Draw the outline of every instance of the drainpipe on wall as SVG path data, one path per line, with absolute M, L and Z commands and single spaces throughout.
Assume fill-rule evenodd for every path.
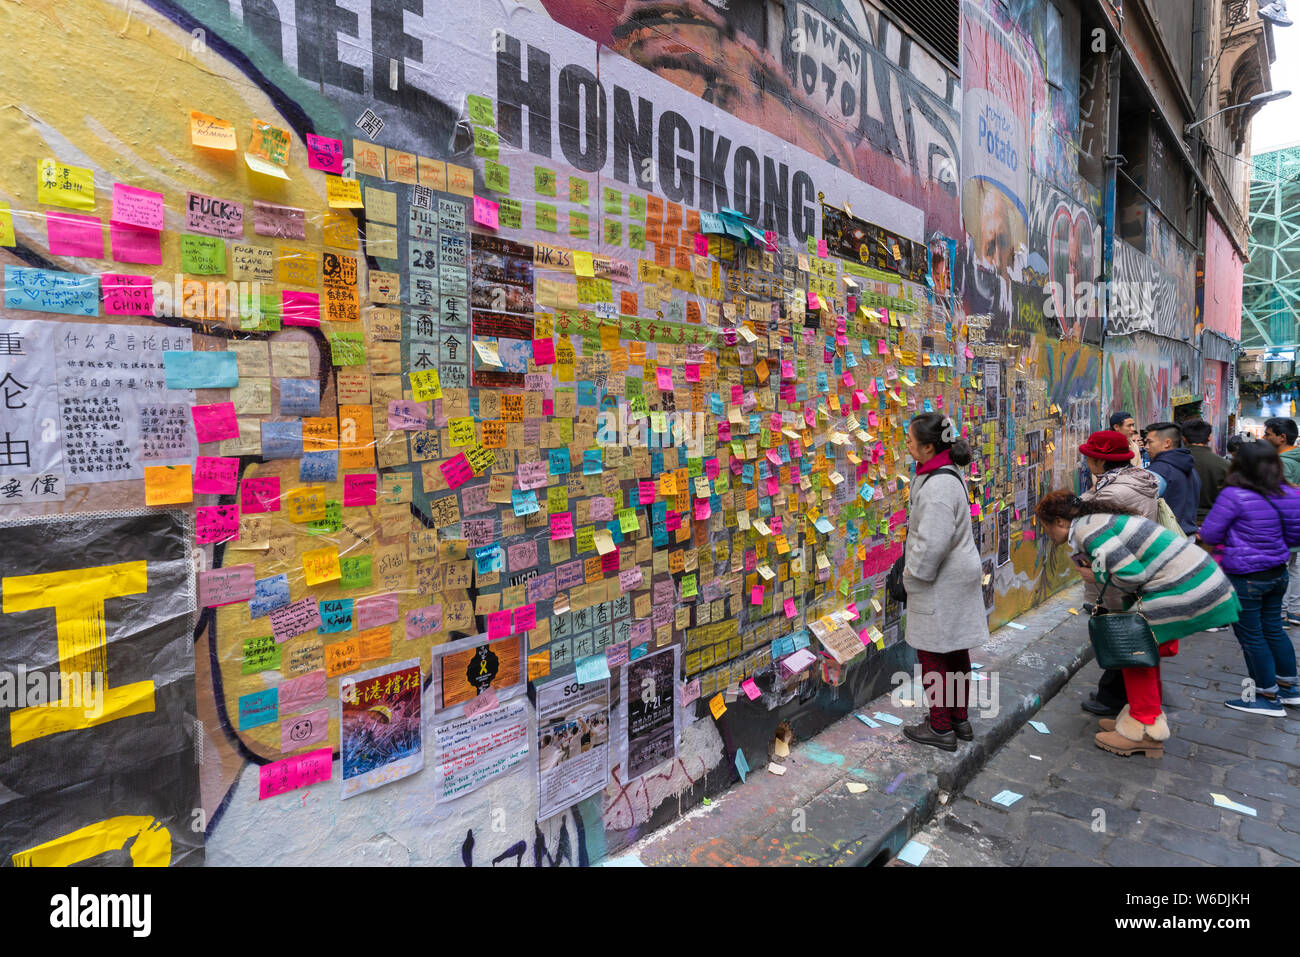
M 1102 221 L 1102 277 L 1106 284 L 1105 289 L 1110 290 L 1113 277 L 1115 230 L 1117 214 L 1116 204 L 1117 176 L 1118 164 L 1123 158 L 1118 154 L 1120 83 L 1122 52 L 1116 40 L 1112 38 L 1108 67 L 1109 77 L 1104 160 L 1104 176 Z M 1110 302 L 1111 296 L 1106 296 L 1103 301 L 1100 341 L 1100 346 L 1104 354 L 1109 321 Z

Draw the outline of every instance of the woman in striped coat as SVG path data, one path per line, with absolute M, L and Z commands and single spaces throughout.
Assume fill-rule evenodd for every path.
M 1040 500 L 1035 514 L 1046 535 L 1058 544 L 1071 543 L 1082 578 L 1124 591 L 1127 606 L 1140 599 L 1140 610 L 1150 626 L 1162 657 L 1171 657 L 1178 652 L 1178 639 L 1193 633 L 1236 622 L 1241 608 L 1235 589 L 1207 552 L 1188 539 L 1144 518 L 1113 511 L 1114 507 L 1098 502 L 1086 502 L 1067 491 L 1055 491 Z M 1129 702 L 1113 722 L 1105 718 L 1095 740 L 1102 749 L 1126 756 L 1139 752 L 1159 758 L 1171 733 L 1161 703 L 1159 666 L 1122 669 Z

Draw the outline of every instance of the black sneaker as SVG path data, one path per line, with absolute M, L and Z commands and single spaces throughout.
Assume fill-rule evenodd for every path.
M 969 721 L 954 721 L 952 730 L 959 741 L 972 741 L 974 738 L 973 727 Z
M 1123 706 L 1118 707 L 1112 706 L 1098 700 L 1094 694 L 1081 703 L 1082 710 L 1100 717 L 1117 717 Z
M 903 732 L 906 737 L 916 742 L 936 747 L 946 751 L 953 752 L 957 750 L 957 736 L 952 730 L 943 733 L 937 732 L 932 728 L 928 720 L 924 720 L 917 725 L 904 727 Z

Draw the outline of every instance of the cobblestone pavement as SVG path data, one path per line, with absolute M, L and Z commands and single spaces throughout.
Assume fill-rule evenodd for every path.
M 1198 634 L 1180 642 L 1180 654 L 1162 663 L 1166 710 L 1173 734 L 1162 759 L 1118 756 L 1098 749 L 1093 741 L 1098 719 L 1080 709 L 1101 673 L 1094 662 L 1083 667 L 1035 717 L 1050 730 L 1046 735 L 1027 725 L 1019 730 L 913 840 L 930 848 L 919 866 L 1005 865 L 1024 866 L 1154 865 L 1158 866 L 1295 865 L 1300 856 L 1300 709 L 1289 709 L 1286 718 L 1249 715 L 1226 708 L 1223 702 L 1240 695 L 1246 666 L 1232 631 Z M 1255 810 L 1256 816 L 1214 806 L 1212 792 Z M 1024 796 L 1008 808 L 991 799 L 1006 789 Z M 895 859 L 890 866 L 911 866 Z

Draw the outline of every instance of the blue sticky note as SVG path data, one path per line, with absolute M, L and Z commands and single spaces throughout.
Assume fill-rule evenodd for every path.
M 1043 721 L 1032 720 L 1027 723 L 1041 734 L 1050 734 L 1050 731 Z
M 903 848 L 898 855 L 898 859 L 918 867 L 932 848 L 928 846 L 920 843 L 914 840 L 910 840 Z
M 859 713 L 854 715 L 861 721 L 869 727 L 874 728 L 878 728 L 881 726 L 876 722 L 862 714 Z
M 750 769 L 742 749 L 738 748 L 736 754 L 735 761 L 735 765 L 743 783 L 745 782 L 747 774 L 749 773 Z
M 255 593 L 249 604 L 250 618 L 263 617 L 271 611 L 290 604 L 289 582 L 286 573 L 255 581 Z
M 632 648 L 629 656 L 629 660 L 635 660 L 648 654 L 648 642 L 644 642 Z
M 318 630 L 318 634 L 328 634 L 351 630 L 353 622 L 353 599 L 341 599 L 339 600 L 320 600 L 319 605 L 319 613 L 322 623 Z
M 570 459 L 568 446 L 561 448 L 548 450 L 549 474 L 552 475 L 569 474 L 570 470 Z
M 307 483 L 333 482 L 337 480 L 338 464 L 338 453 L 334 451 L 304 452 L 300 460 L 299 481 Z
M 246 730 L 271 723 L 278 719 L 278 688 L 271 688 L 258 692 L 241 696 L 238 701 L 239 717 L 239 730 Z
M 528 490 L 512 489 L 512 503 L 514 514 L 518 516 L 525 516 L 538 512 L 540 507 L 534 490 Z
M 608 679 L 610 675 L 607 657 L 603 652 L 578 659 L 576 663 L 576 676 L 579 683 L 584 684 Z
M 261 440 L 262 454 L 265 459 L 280 459 L 299 458 L 303 455 L 302 432 L 302 422 L 261 422 Z
M 12 309 L 87 316 L 99 316 L 99 276 L 60 271 L 5 265 L 5 308 Z
M 216 352 L 167 351 L 163 353 L 167 389 L 228 388 L 237 387 L 239 381 L 237 357 L 234 352 Z
M 784 636 L 773 641 L 771 645 L 771 658 L 775 661 L 793 653 L 795 650 L 793 639 L 789 636 Z
M 881 721 L 893 725 L 903 725 L 903 720 L 891 714 L 880 712 L 876 712 L 873 716 L 877 721 Z
M 280 415 L 318 416 L 320 411 L 320 389 L 318 381 L 307 379 L 287 379 L 280 379 Z
M 488 574 L 503 571 L 505 566 L 505 555 L 504 550 L 500 544 L 493 544 L 476 548 L 475 557 L 478 574 Z
M 1009 807 L 1024 797 L 1016 792 L 1004 789 L 991 798 L 992 802 L 1004 806 Z
M 601 449 L 584 450 L 582 467 L 584 475 L 600 475 L 603 471 L 603 453 Z

